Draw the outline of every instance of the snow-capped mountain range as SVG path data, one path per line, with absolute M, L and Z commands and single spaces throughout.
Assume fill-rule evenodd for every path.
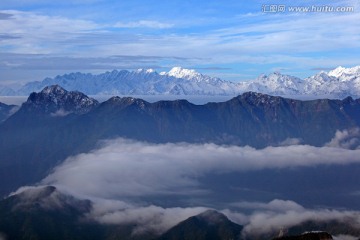
M 304 79 L 276 72 L 269 75 L 261 75 L 255 80 L 243 82 L 232 82 L 223 80 L 219 78 L 207 76 L 192 70 L 179 67 L 174 67 L 168 72 L 163 72 L 159 73 L 152 69 L 139 69 L 134 71 L 120 70 L 115 70 L 98 75 L 79 73 L 73 73 L 67 74 L 53 78 L 47 78 L 42 81 L 31 82 L 26 84 L 17 90 L 12 89 L 7 86 L 0 87 L 0 95 L 27 95 L 33 92 L 41 91 L 44 87 L 57 84 L 69 90 L 77 90 L 89 95 L 225 95 L 233 96 L 249 91 L 258 92 L 266 94 L 282 96 L 303 97 L 319 97 L 342 98 L 347 96 L 351 96 L 356 98 L 360 96 L 360 65 L 352 68 L 347 68 L 339 67 L 328 72 L 323 71 L 313 76 Z

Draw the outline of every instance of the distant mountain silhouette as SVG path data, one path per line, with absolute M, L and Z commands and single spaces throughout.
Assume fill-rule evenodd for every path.
M 18 109 L 18 107 L 14 105 L 8 105 L 0 102 L 0 123 L 7 119 L 9 117 Z

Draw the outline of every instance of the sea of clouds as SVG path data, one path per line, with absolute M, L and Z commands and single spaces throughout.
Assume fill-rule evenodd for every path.
M 342 221 L 351 219 L 352 223 L 360 227 L 360 212 L 349 209 L 333 209 L 321 206 L 306 207 L 290 199 L 281 199 L 275 198 L 268 201 L 245 201 L 241 199 L 233 199 L 225 206 L 211 205 L 211 199 L 214 189 L 203 182 L 204 177 L 216 177 L 228 174 L 242 174 L 248 172 L 285 170 L 289 169 L 323 167 L 333 166 L 356 165 L 360 164 L 359 128 L 337 132 L 333 139 L 322 147 L 317 147 L 301 144 L 295 139 L 290 139 L 280 146 L 257 149 L 247 146 L 242 147 L 238 146 L 218 145 L 212 143 L 202 144 L 176 143 L 157 144 L 135 141 L 119 138 L 120 139 L 102 141 L 96 150 L 71 157 L 55 168 L 39 185 L 54 185 L 62 192 L 93 201 L 93 210 L 87 216 L 103 224 L 125 224 L 134 223 L 138 224 L 133 234 L 149 231 L 161 233 L 188 217 L 198 214 L 210 208 L 214 208 L 226 214 L 231 220 L 245 226 L 244 234 L 264 233 L 277 230 L 282 227 L 289 227 L 306 221 L 315 219 L 320 221 L 335 219 Z M 201 197 L 207 198 L 206 202 L 197 201 L 195 206 L 189 201 L 181 206 L 169 206 L 161 203 L 172 198 L 201 199 Z M 34 188 L 24 187 L 19 189 L 17 193 Z M 218 179 L 224 185 L 233 183 Z

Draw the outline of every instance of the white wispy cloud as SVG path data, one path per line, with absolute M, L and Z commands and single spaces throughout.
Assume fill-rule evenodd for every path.
M 147 67 L 146 56 L 156 56 L 168 59 L 156 61 L 152 66 L 175 65 L 223 65 L 232 64 L 233 69 L 216 76 L 236 80 L 247 80 L 256 78 L 261 73 L 270 71 L 275 66 L 286 66 L 288 73 L 301 72 L 303 78 L 313 74 L 303 75 L 308 69 L 335 67 L 340 65 L 347 66 L 354 66 L 359 64 L 356 54 L 360 46 L 359 25 L 348 23 L 360 22 L 360 13 L 356 11 L 351 13 L 281 14 L 262 14 L 259 6 L 259 12 L 234 16 L 220 24 L 212 21 L 204 21 L 195 17 L 182 22 L 178 18 L 172 19 L 168 17 L 144 16 L 144 18 L 133 22 L 126 19 L 101 22 L 91 18 L 87 18 L 53 15 L 36 12 L 12 10 L 0 10 L 0 20 L 3 26 L 0 32 L 0 51 L 4 53 L 31 54 L 44 54 L 37 62 L 38 66 L 49 65 L 49 58 L 60 57 L 52 67 L 58 70 L 55 74 L 76 70 L 90 69 L 94 66 L 87 64 L 90 60 L 96 58 L 110 58 L 114 55 L 143 56 L 145 63 L 131 64 L 125 61 L 120 64 L 108 64 L 101 68 L 109 70 L 116 68 Z M 19 73 L 7 72 L 1 76 L 0 80 L 7 81 L 22 76 L 30 76 L 30 72 L 19 67 Z M 242 76 L 235 65 L 250 64 L 258 70 L 249 76 Z M 187 59 L 186 64 L 179 61 L 173 63 L 172 57 Z M 5 67 L 12 70 L 11 66 L 9 61 Z M 29 62 L 25 56 L 23 62 Z M 76 57 L 77 63 L 73 63 Z
M 109 30 L 109 26 L 86 20 L 40 15 L 32 12 L 10 11 L 2 11 L 3 14 L 12 14 L 11 18 L 6 18 L 2 20 L 6 24 L 3 33 L 20 39 L 5 39 L 7 45 L 12 45 L 13 51 L 24 53 L 57 53 L 61 51 L 72 50 L 73 54 L 85 55 L 91 52 L 93 56 L 114 54 L 131 55 L 143 55 L 191 57 L 201 57 L 203 61 L 224 63 L 237 62 L 270 63 L 288 62 L 289 58 L 292 59 L 292 63 L 305 63 L 309 64 L 307 60 L 313 58 L 312 65 L 318 64 L 323 51 L 339 51 L 343 49 L 359 48 L 359 34 L 360 28 L 357 24 L 347 24 L 351 22 L 359 22 L 360 14 L 356 12 L 351 14 L 317 14 L 295 15 L 281 14 L 272 16 L 266 15 L 254 16 L 248 15 L 241 17 L 238 24 L 234 23 L 230 27 L 212 28 L 204 32 L 191 32 L 191 26 L 188 26 L 190 33 L 180 32 L 169 33 L 125 34 Z M 119 22 L 114 25 L 119 28 L 152 28 L 159 29 L 172 28 L 174 24 L 152 20 L 140 20 L 132 22 Z M 343 59 L 337 58 L 338 65 L 343 63 L 348 64 L 350 60 L 347 57 Z M 334 59 L 322 59 L 333 63 Z M 354 65 L 356 58 L 350 61 Z M 305 54 L 316 54 L 310 57 Z M 246 24 L 242 23 L 245 17 Z
M 263 210 L 267 210 L 279 212 L 285 212 L 291 210 L 301 211 L 305 210 L 305 208 L 299 204 L 293 201 L 286 201 L 278 199 L 275 199 L 268 203 L 258 202 L 242 202 L 232 203 L 231 205 L 238 208 L 244 209 Z
M 99 25 L 93 22 L 84 20 L 66 18 L 59 16 L 50 16 L 42 15 L 30 12 L 11 10 L 6 10 L 1 13 L 11 15 L 11 17 L 1 20 L 2 25 L 1 32 L 14 37 L 11 39 L 7 39 L 3 40 L 3 46 L 1 50 L 6 52 L 8 51 L 7 46 L 10 46 L 11 51 L 15 53 L 57 53 L 66 52 L 66 49 L 71 48 L 74 40 L 86 34 L 93 33 L 99 30 Z
M 117 22 L 114 26 L 114 27 L 119 28 L 151 28 L 162 29 L 171 28 L 175 25 L 174 24 L 159 22 L 160 21 L 144 20 L 138 20 L 140 21 L 128 22 Z

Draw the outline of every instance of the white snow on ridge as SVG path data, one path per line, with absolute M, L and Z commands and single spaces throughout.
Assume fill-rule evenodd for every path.
M 250 91 L 279 96 L 304 96 L 305 98 L 309 96 L 327 96 L 340 99 L 350 96 L 357 98 L 360 96 L 360 65 L 352 68 L 339 67 L 328 72 L 323 71 L 313 76 L 303 79 L 288 75 L 284 75 L 278 72 L 272 73 L 268 75 L 261 75 L 255 80 L 244 82 L 232 82 L 201 74 L 192 69 L 187 69 L 180 67 L 174 67 L 168 72 L 163 72 L 159 73 L 152 69 L 139 69 L 134 71 L 120 70 L 122 71 L 115 70 L 97 75 L 78 73 L 73 73 L 67 74 L 53 78 L 47 78 L 40 82 L 32 82 L 25 85 L 17 91 L 0 86 L 0 95 L 27 95 L 34 91 L 37 92 L 41 91 L 44 87 L 57 84 L 70 91 L 76 90 L 89 95 L 181 95 L 194 96 L 199 95 L 216 96 L 235 96 Z
M 346 77 L 359 76 L 360 76 L 360 66 L 358 66 L 351 68 L 345 68 L 340 66 L 335 69 L 330 71 L 329 71 L 328 75 L 331 76 L 338 78 L 345 79 Z
M 171 76 L 177 78 L 181 78 L 190 80 L 191 79 L 202 77 L 202 75 L 201 74 L 196 72 L 195 70 L 191 69 L 186 69 L 179 67 L 174 67 L 168 72 L 163 75 Z

